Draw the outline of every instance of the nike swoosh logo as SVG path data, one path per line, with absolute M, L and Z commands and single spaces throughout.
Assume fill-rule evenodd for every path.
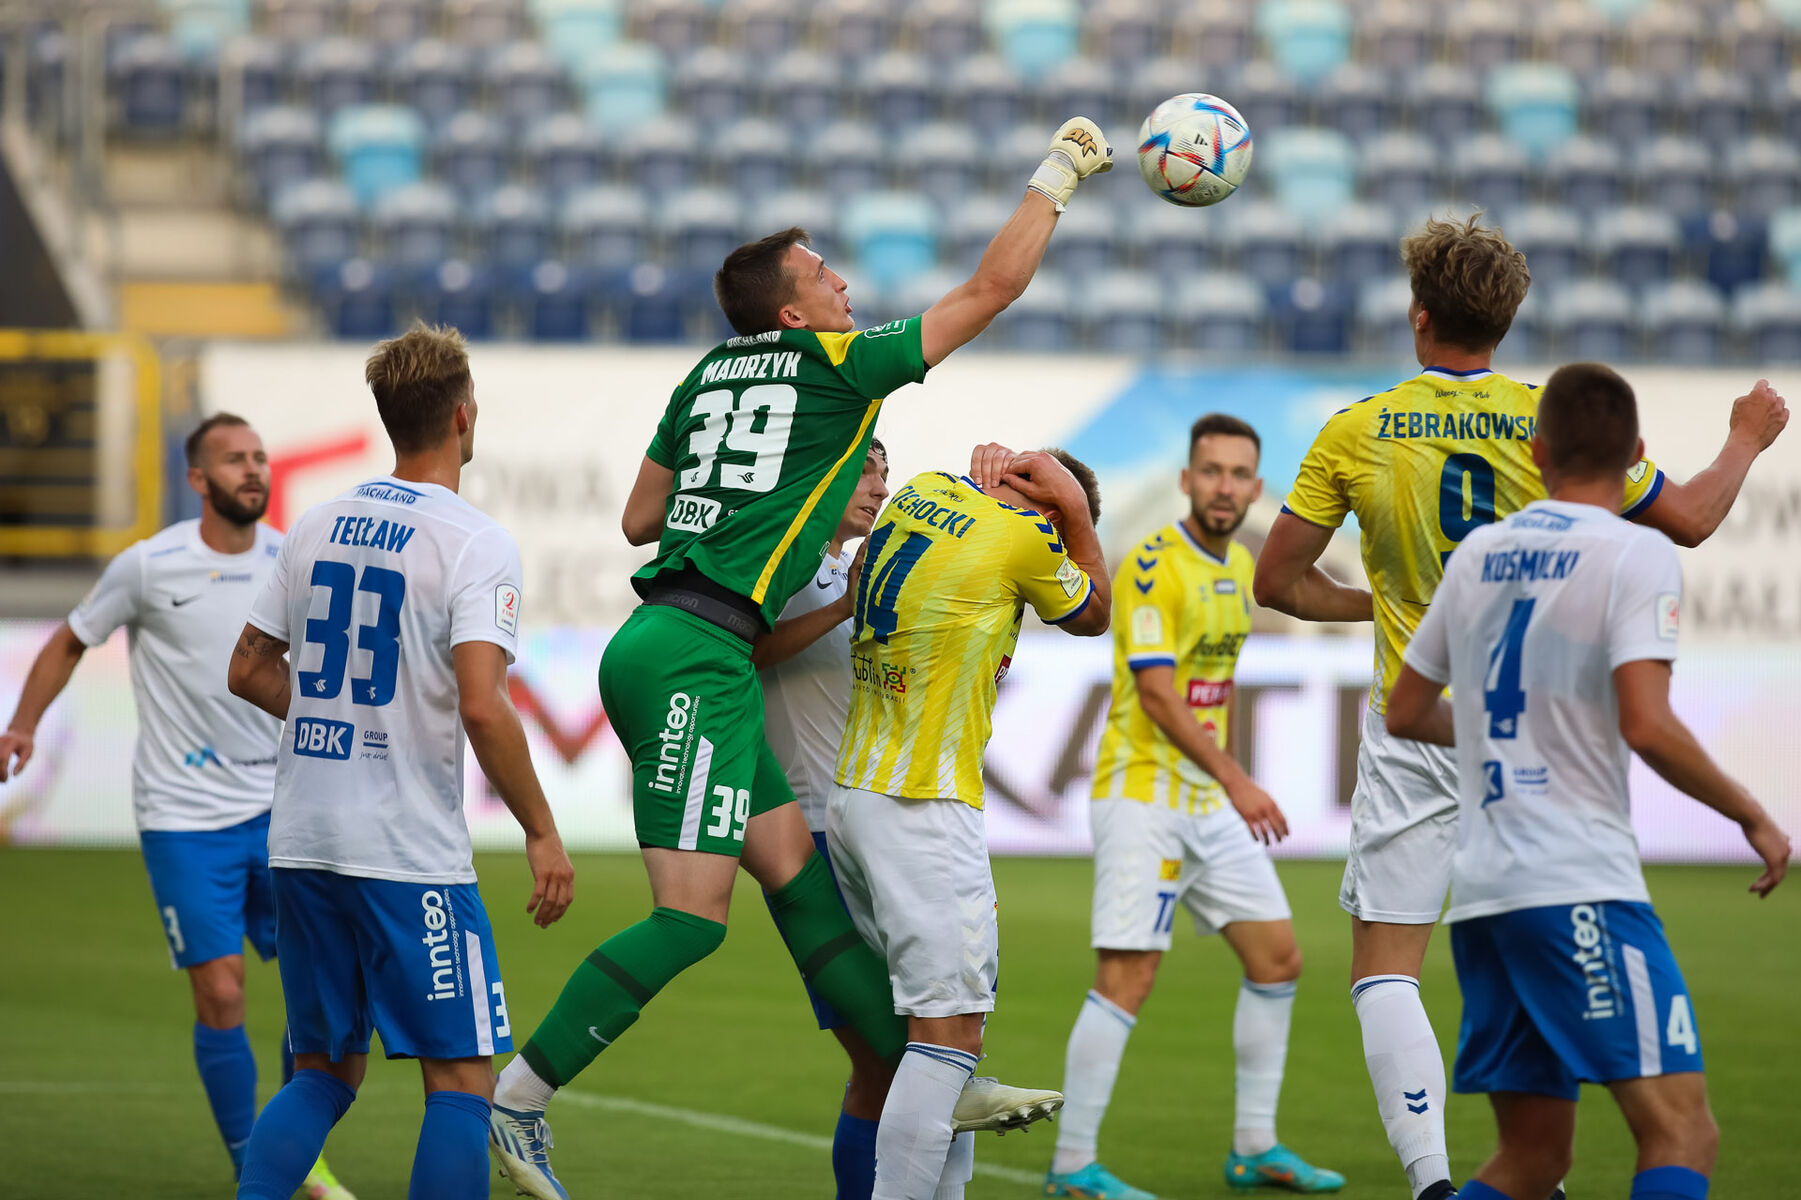
M 178 608 L 199 598 L 201 594 L 197 594 L 183 598 L 172 598 L 171 606 Z
M 823 581 L 815 580 L 815 586 L 821 590 L 826 590 L 830 588 L 834 580 L 827 580 Z
M 611 1044 L 611 1039 L 606 1038 L 599 1034 L 596 1026 L 591 1026 L 587 1028 L 591 1036 L 600 1043 L 603 1047 Z

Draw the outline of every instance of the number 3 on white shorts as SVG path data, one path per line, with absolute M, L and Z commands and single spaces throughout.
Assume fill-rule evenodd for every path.
M 1688 998 L 1685 994 L 1677 994 L 1672 998 L 1666 1032 L 1666 1041 L 1672 1047 L 1679 1047 L 1691 1056 L 1697 1053 L 1697 1039 Z
M 750 792 L 746 789 L 734 789 L 724 784 L 711 789 L 718 802 L 713 806 L 713 822 L 704 830 L 709 837 L 726 837 L 739 842 L 743 841 L 748 815 Z

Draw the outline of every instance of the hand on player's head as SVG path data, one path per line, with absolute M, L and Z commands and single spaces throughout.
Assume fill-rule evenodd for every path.
M 1088 512 L 1087 498 L 1080 484 L 1066 467 L 1047 451 L 1037 450 L 1015 455 L 1003 472 L 1000 482 L 1025 498 L 1059 525 L 1073 516 L 1086 519 Z
M 972 450 L 969 469 L 969 478 L 980 488 L 984 489 L 999 484 L 1010 465 L 1020 455 L 1012 449 L 995 441 L 977 446 Z
M 1733 432 L 1752 439 L 1759 451 L 1767 449 L 1780 434 L 1788 422 L 1789 414 L 1784 398 L 1764 379 L 1760 379 L 1750 391 L 1733 402 L 1729 426 Z

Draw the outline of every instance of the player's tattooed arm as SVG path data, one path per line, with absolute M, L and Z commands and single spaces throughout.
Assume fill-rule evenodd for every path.
M 1648 507 L 1632 519 L 1667 534 L 1676 545 L 1696 547 L 1712 535 L 1732 508 L 1753 462 L 1783 431 L 1790 417 L 1784 398 L 1765 380 L 1759 380 L 1754 387 L 1732 403 L 1727 440 L 1713 462 L 1683 485 L 1668 479 Z
M 286 720 L 291 697 L 289 667 L 286 657 L 289 644 L 247 623 L 229 660 L 227 682 L 231 692 L 280 720 Z
M 1257 561 L 1253 586 L 1254 597 L 1259 605 L 1303 620 L 1336 623 L 1373 621 L 1373 600 L 1369 591 L 1338 582 L 1316 564 L 1329 543 L 1333 532 L 1284 511 L 1275 519 Z

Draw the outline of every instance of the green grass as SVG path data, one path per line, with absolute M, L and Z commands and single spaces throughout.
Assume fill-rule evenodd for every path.
M 228 1196 L 231 1179 L 190 1060 L 191 1007 L 185 981 L 171 973 L 140 861 L 134 851 L 1 850 L 0 1107 L 0 1196 L 154 1199 Z M 571 1091 L 717 1114 L 829 1137 L 844 1067 L 834 1042 L 814 1029 L 797 979 L 753 888 L 743 887 L 725 948 L 677 981 Z M 1801 994 L 1801 945 L 1792 895 L 1759 904 L 1743 894 L 1749 869 L 1660 868 L 1650 881 L 1690 985 L 1707 1054 L 1712 1098 L 1724 1135 L 1716 1196 L 1775 1195 L 1770 1185 L 1793 1178 L 1795 997 Z M 1231 1015 L 1238 975 L 1223 945 L 1180 937 L 1131 1043 L 1102 1140 L 1104 1160 L 1132 1182 L 1172 1198 L 1228 1195 L 1218 1173 L 1232 1119 Z M 1312 1160 L 1345 1172 L 1348 1197 L 1404 1197 L 1404 1184 L 1376 1118 L 1347 987 L 1348 921 L 1335 905 L 1336 864 L 1282 865 L 1308 966 L 1299 995 L 1281 1115 L 1282 1138 Z M 824 1151 L 566 1100 L 553 1108 L 559 1171 L 576 1197 L 825 1197 L 832 1193 Z M 983 1070 L 1020 1083 L 1057 1086 L 1067 1031 L 1090 976 L 1086 862 L 1010 860 L 996 863 L 1005 969 Z M 549 932 L 530 928 L 522 911 L 528 881 L 522 858 L 486 855 L 478 863 L 498 939 L 516 1037 L 522 1040 L 590 947 L 647 909 L 647 891 L 635 856 L 579 858 L 576 908 Z M 342 1179 L 366 1200 L 404 1197 L 421 1104 L 416 1067 L 379 1061 L 327 1149 Z M 1609 1100 L 1593 1089 L 1585 1096 L 1571 1193 L 1583 1197 L 1622 1196 L 1632 1168 L 1631 1142 Z M 274 1086 L 281 1011 L 277 973 L 272 965 L 251 968 L 250 1024 L 267 1094 Z M 1490 1151 L 1493 1129 L 1481 1098 L 1454 1097 L 1447 1112 L 1454 1167 L 1461 1178 Z M 1450 1057 L 1459 1007 L 1445 938 L 1435 938 L 1424 993 Z M 980 1143 L 978 1161 L 1038 1173 L 1046 1166 L 1053 1138 L 1047 1129 Z M 1031 1186 L 977 1175 L 972 1198 L 1025 1197 Z M 55 1180 L 30 1176 L 25 1161 L 54 1162 Z

